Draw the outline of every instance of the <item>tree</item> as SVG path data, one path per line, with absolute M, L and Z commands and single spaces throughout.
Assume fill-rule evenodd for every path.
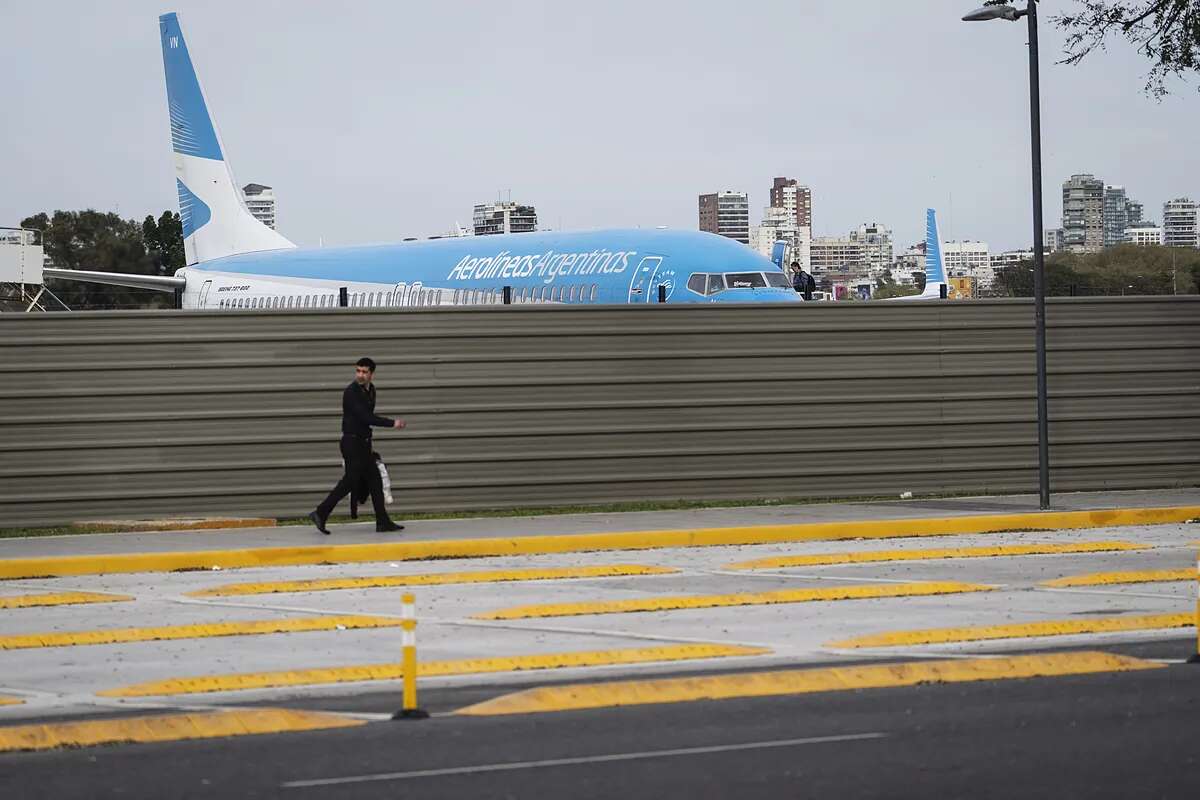
M 123 220 L 118 215 L 90 210 L 80 211 L 55 211 L 52 216 L 43 212 L 22 220 L 21 227 L 42 231 L 45 251 L 53 266 L 61 268 L 157 275 L 172 272 L 168 267 L 169 260 L 176 257 L 171 248 L 171 224 L 178 216 L 166 211 L 155 227 L 154 252 L 147 252 L 144 227 L 132 220 Z M 50 289 L 72 309 L 108 309 L 138 307 L 173 307 L 173 298 L 161 292 L 83 282 L 50 279 L 47 283 Z
M 1119 245 L 1094 253 L 1054 253 L 1045 260 L 1047 296 L 1195 293 L 1200 279 L 1200 251 L 1190 248 L 1173 248 L 1150 246 Z M 1025 261 L 1020 264 L 997 269 L 992 290 L 1000 296 L 1028 297 L 1033 295 L 1032 261 Z
M 1145 84 L 1145 93 L 1160 99 L 1167 94 L 1166 81 L 1171 76 L 1184 77 L 1186 73 L 1200 71 L 1200 0 L 1122 0 L 1115 2 L 1100 0 L 1081 0 L 1083 8 L 1076 13 L 1053 15 L 1051 20 L 1067 34 L 1064 64 L 1078 64 L 1096 48 L 1105 49 L 1109 35 L 1122 37 L 1135 46 L 1138 52 L 1153 62 Z
M 919 293 L 914 286 L 896 282 L 889 271 L 876 280 L 872 297 L 875 299 L 885 299 L 916 294 Z
M 185 257 L 181 219 L 178 213 L 167 210 L 157 220 L 149 214 L 142 223 L 142 237 L 147 251 L 156 267 L 158 275 L 172 275 L 176 270 L 185 266 Z

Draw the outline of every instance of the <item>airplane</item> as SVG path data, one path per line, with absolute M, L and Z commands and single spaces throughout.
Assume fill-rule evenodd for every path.
M 346 306 L 404 308 L 489 305 L 502 303 L 506 289 L 512 303 L 590 305 L 668 302 L 673 303 L 761 303 L 800 302 L 781 266 L 735 240 L 705 232 L 655 229 L 605 230 L 590 232 L 539 232 L 432 239 L 381 245 L 327 248 L 300 248 L 250 215 L 239 192 L 175 12 L 159 17 L 177 187 L 187 265 L 168 277 L 45 268 L 44 276 L 179 292 L 183 309 L 315 309 L 341 306 L 344 288 Z
M 888 298 L 887 301 L 915 301 L 945 299 L 948 286 L 945 274 L 939 227 L 936 218 L 936 210 L 929 208 L 926 213 L 925 266 L 926 280 L 924 290 L 919 294 Z

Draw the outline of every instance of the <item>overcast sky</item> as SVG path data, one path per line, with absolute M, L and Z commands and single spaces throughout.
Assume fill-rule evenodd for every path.
M 472 204 L 503 196 L 536 206 L 542 228 L 697 227 L 697 194 L 728 189 L 749 192 L 752 224 L 758 223 L 773 176 L 792 176 L 813 189 L 814 235 L 835 235 L 874 220 L 893 228 L 898 250 L 922 238 L 924 208 L 938 208 L 944 239 L 983 239 L 996 251 L 1031 242 L 1026 24 L 959 22 L 979 0 L 708 2 L 525 0 L 519 3 L 309 2 L 24 2 L 0 0 L 4 111 L 0 134 L 0 226 L 42 210 L 94 208 L 136 218 L 176 207 L 157 15 L 177 10 L 238 183 L 259 182 L 276 188 L 279 231 L 301 245 L 379 242 L 443 233 L 455 222 L 469 224 Z M 1075 67 L 1057 66 L 1062 38 L 1046 18 L 1074 1 L 1042 2 L 1042 102 L 1046 226 L 1059 225 L 1062 181 L 1074 172 L 1092 172 L 1111 184 L 1123 184 L 1157 221 L 1165 199 L 1200 195 L 1200 99 L 1195 84 L 1172 83 L 1173 94 L 1160 104 L 1141 93 L 1148 64 L 1121 43 Z

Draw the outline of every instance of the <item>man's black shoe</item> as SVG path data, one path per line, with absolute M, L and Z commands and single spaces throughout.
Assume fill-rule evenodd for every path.
M 325 521 L 316 510 L 307 515 L 310 520 L 315 526 L 318 531 L 326 535 L 330 535 L 330 531 L 325 526 Z
M 388 523 L 376 524 L 376 532 L 394 532 L 403 530 L 405 526 L 392 522 L 386 522 Z

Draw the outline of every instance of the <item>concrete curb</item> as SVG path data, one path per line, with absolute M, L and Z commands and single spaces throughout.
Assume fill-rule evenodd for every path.
M 1150 508 L 1123 508 L 1061 512 L 1038 512 L 935 518 L 850 521 L 780 525 L 465 539 L 414 541 L 387 543 L 235 549 L 223 550 L 0 559 L 0 580 L 99 574 L 221 569 L 489 557 L 599 551 L 765 544 L 827 540 L 898 538 L 1015 531 L 1037 531 L 1177 523 L 1200 516 L 1200 505 Z

